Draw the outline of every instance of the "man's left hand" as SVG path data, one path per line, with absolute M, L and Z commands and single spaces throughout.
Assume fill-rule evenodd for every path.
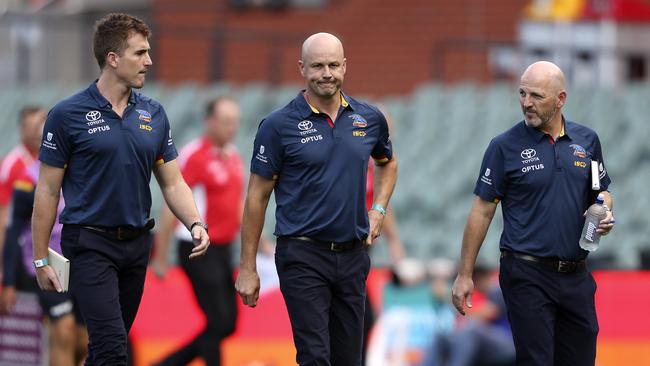
M 370 246 L 376 238 L 380 236 L 383 224 L 384 219 L 384 215 L 379 212 L 375 210 L 368 211 L 369 223 L 369 233 L 366 239 L 366 246 Z
M 196 225 L 192 230 L 191 235 L 192 233 L 193 242 L 194 246 L 190 255 L 189 256 L 190 260 L 204 255 L 208 248 L 210 244 L 209 237 L 207 231 L 201 225 Z
M 600 236 L 604 236 L 610 233 L 614 226 L 615 222 L 612 212 L 608 210 L 606 218 L 600 221 L 599 226 L 598 224 L 597 232 Z

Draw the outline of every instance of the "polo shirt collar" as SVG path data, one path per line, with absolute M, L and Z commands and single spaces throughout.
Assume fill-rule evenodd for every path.
M 574 123 L 570 121 L 564 120 L 564 118 L 563 117 L 564 125 L 564 131 L 563 129 L 564 135 L 565 135 L 571 140 L 572 140 L 572 136 L 574 137 L 579 134 L 578 130 L 576 129 L 577 125 Z
M 88 89 L 89 92 L 100 108 L 110 108 L 112 107 L 110 103 L 98 90 L 97 86 L 98 78 L 93 82 L 92 82 Z M 129 104 L 134 105 L 137 103 L 137 97 L 135 92 L 131 88 L 129 99 Z
M 316 114 L 320 114 L 321 112 L 307 101 L 304 95 L 305 90 L 301 90 L 296 98 L 297 104 L 298 104 L 298 108 L 302 118 L 308 118 L 312 113 Z M 348 97 L 341 91 L 340 96 L 341 94 L 341 107 L 346 108 L 354 109 L 351 104 Z
M 527 124 L 525 120 L 523 122 L 525 128 L 529 134 L 536 142 L 540 142 L 542 139 L 547 138 L 547 134 L 537 128 L 532 127 Z M 572 134 L 571 127 L 573 126 L 570 124 L 567 126 L 566 120 L 562 114 L 562 127 L 558 139 L 565 136 L 571 139 L 570 135 Z

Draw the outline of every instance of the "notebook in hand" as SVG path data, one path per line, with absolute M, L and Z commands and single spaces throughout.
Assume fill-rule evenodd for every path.
M 55 272 L 64 292 L 68 292 L 69 281 L 70 261 L 62 255 L 58 253 L 50 248 L 48 258 L 49 264 Z

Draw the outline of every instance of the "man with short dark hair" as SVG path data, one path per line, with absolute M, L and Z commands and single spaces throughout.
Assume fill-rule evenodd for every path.
M 58 103 L 50 112 L 46 121 L 40 156 L 41 163 L 32 222 L 34 264 L 39 285 L 42 289 L 62 291 L 61 286 L 53 270 L 48 264 L 48 242 L 54 222 L 61 187 L 66 205 L 59 220 L 63 225 L 61 237 L 63 254 L 70 259 L 70 289 L 78 304 L 88 329 L 89 339 L 87 365 L 127 365 L 127 335 L 134 320 L 141 299 L 152 238 L 150 232 L 155 223 L 150 219 L 151 197 L 149 182 L 153 171 L 168 206 L 191 233 L 194 246 L 188 257 L 193 258 L 203 255 L 209 244 L 207 225 L 202 222 L 190 189 L 183 179 L 175 159 L 177 155 L 166 114 L 159 103 L 134 91 L 144 85 L 145 75 L 152 63 L 149 53 L 149 29 L 142 20 L 126 14 L 109 14 L 96 23 L 94 37 L 94 51 L 101 70 L 99 79 L 84 90 Z

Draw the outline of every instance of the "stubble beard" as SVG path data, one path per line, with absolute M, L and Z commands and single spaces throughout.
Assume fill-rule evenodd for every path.
M 548 113 L 543 114 L 539 114 L 539 111 L 535 112 L 536 117 L 532 120 L 527 118 L 525 108 L 524 111 L 524 119 L 529 126 L 536 128 L 545 128 L 549 126 L 551 121 L 553 117 L 557 113 L 558 109 L 555 105 Z
M 312 92 L 317 96 L 321 98 L 330 98 L 335 96 L 340 90 L 340 83 L 336 81 L 335 81 L 330 85 L 334 85 L 332 89 L 327 88 L 322 88 L 319 86 L 321 85 L 316 82 L 312 88 Z

